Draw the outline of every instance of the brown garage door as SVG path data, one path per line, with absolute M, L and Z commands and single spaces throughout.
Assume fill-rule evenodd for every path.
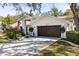
M 60 30 L 61 26 L 60 25 L 57 25 L 53 26 L 38 26 L 38 36 L 42 36 L 53 37 L 60 37 L 61 33 Z

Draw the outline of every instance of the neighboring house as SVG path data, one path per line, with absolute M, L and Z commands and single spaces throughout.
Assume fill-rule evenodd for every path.
M 61 17 L 53 17 L 53 16 L 36 16 L 31 18 L 31 20 L 30 20 L 30 17 L 24 20 L 20 20 L 21 23 L 20 25 L 20 27 L 22 27 L 25 28 L 26 31 L 26 29 L 25 26 L 24 26 L 22 21 L 25 21 L 26 22 L 26 25 L 28 27 L 27 31 L 28 31 L 29 34 L 29 27 L 33 27 L 34 28 L 33 34 L 34 34 L 34 36 L 60 37 L 60 36 L 64 38 L 66 37 L 66 31 L 71 31 L 71 30 L 74 30 L 74 28 L 75 26 L 73 24 L 74 24 L 73 19 L 72 17 L 70 18 L 71 17 L 61 16 Z M 64 26 L 65 27 L 65 30 L 66 30 L 64 33 L 61 34 L 61 31 L 60 30 L 61 27 Z M 16 27 L 18 22 L 16 22 Z M 14 24 L 11 25 L 14 26 Z M 28 20 L 27 19 L 28 19 Z M 27 20 L 27 21 L 26 20 Z M 30 21 L 29 20 L 30 20 Z M 25 31 L 24 32 L 25 32 Z

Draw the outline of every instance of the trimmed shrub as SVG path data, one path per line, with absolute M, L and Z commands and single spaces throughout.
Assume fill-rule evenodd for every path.
M 31 32 L 33 32 L 34 28 L 32 27 L 30 27 L 29 30 Z
M 8 31 L 7 34 L 6 34 L 9 39 L 14 39 L 15 35 L 16 37 L 15 32 L 11 31 Z
M 21 26 L 21 31 L 20 32 L 22 36 L 26 36 L 25 35 L 23 31 L 22 27 Z
M 33 32 L 34 28 L 32 27 L 30 27 L 29 30 L 29 32 L 31 32 L 30 36 L 33 36 Z
M 67 38 L 67 40 L 77 44 L 79 44 L 79 32 L 72 31 L 68 31 L 66 34 Z
M 21 37 L 21 35 L 20 31 L 18 31 L 8 30 L 6 36 L 7 34 L 7 38 L 16 40 L 17 39 L 20 37 Z
M 65 27 L 63 27 L 65 26 L 61 27 L 60 31 L 61 29 L 61 33 L 64 33 L 65 31 Z

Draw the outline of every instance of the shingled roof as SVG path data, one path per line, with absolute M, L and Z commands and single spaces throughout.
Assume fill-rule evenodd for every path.
M 75 22 L 73 21 L 74 19 L 75 18 L 71 15 L 67 15 L 69 16 L 59 16 L 58 18 L 66 20 L 71 22 Z

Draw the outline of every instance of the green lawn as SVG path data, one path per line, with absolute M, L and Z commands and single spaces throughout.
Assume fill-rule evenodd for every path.
M 4 34 L 6 33 L 0 33 L 0 43 L 7 43 L 11 40 L 9 39 L 8 39 L 6 35 Z
M 61 41 L 59 41 L 55 42 L 55 43 L 50 45 L 50 46 L 43 50 L 38 53 L 37 56 L 79 56 L 79 48 L 78 47 L 74 47 L 67 43 L 65 43 Z
M 0 37 L 0 43 L 7 43 L 11 41 L 5 37 L 3 38 L 4 37 Z

